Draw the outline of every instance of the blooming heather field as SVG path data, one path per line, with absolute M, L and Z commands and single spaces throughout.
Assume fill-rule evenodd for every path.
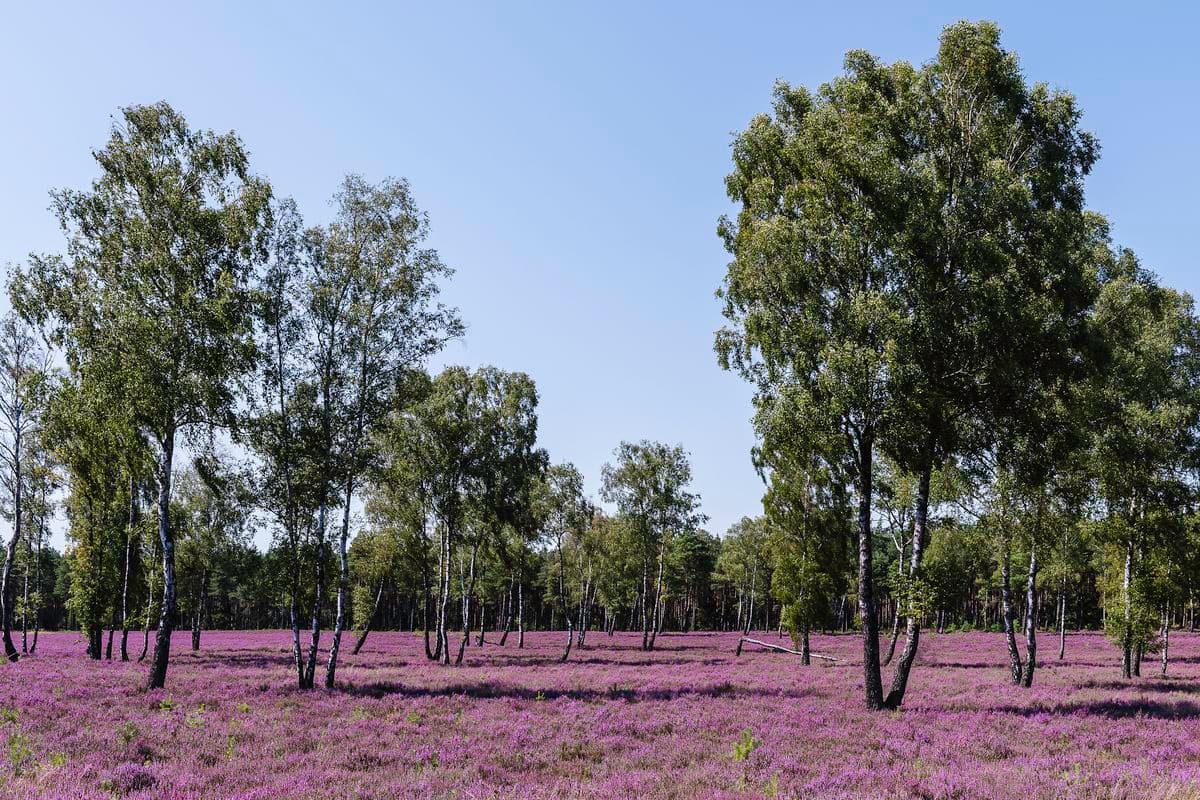
M 37 656 L 2 669 L 0 729 L 7 742 L 2 795 L 19 798 L 461 798 L 659 797 L 1200 798 L 1200 636 L 1177 635 L 1170 676 L 1121 682 L 1114 648 L 1095 633 L 1071 637 L 1066 662 L 1049 661 L 1031 691 L 1005 685 L 1003 640 L 996 634 L 957 634 L 927 637 L 904 711 L 870 714 L 861 709 L 856 636 L 819 637 L 815 649 L 847 660 L 803 669 L 793 656 L 758 651 L 734 658 L 735 634 L 666 635 L 653 655 L 638 651 L 634 635 L 601 636 L 564 666 L 556 662 L 561 635 L 530 634 L 524 651 L 492 645 L 468 649 L 468 664 L 459 670 L 429 665 L 413 634 L 373 634 L 362 654 L 347 659 L 342 690 L 304 694 L 290 687 L 286 632 L 207 633 L 199 655 L 185 650 L 186 634 L 177 637 L 167 692 L 145 692 L 143 665 L 87 661 L 77 634 L 44 634 Z

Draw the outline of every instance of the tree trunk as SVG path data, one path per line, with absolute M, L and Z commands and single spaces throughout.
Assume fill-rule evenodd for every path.
M 1024 668 L 1021 678 L 1021 685 L 1026 688 L 1031 687 L 1036 664 L 1037 639 L 1036 634 L 1036 620 L 1037 597 L 1036 584 L 1038 571 L 1037 548 L 1031 544 L 1030 551 L 1030 559 L 1027 579 L 1026 598 L 1025 634 L 1026 638 L 1026 656 Z
M 438 655 L 442 664 L 447 666 L 450 662 L 447 622 L 450 586 L 450 544 L 451 532 L 447 526 L 443 526 L 441 537 L 441 547 L 439 576 L 440 590 L 438 614 L 438 640 L 436 646 Z
M 515 574 L 510 572 L 510 582 L 504 606 L 505 618 L 502 634 L 499 643 L 501 647 L 505 646 L 510 632 L 513 615 L 512 613 L 513 587 L 515 580 Z
M 1064 575 L 1060 596 L 1059 611 L 1059 652 L 1058 657 L 1060 661 L 1065 657 L 1066 617 L 1067 606 L 1066 579 Z
M 560 663 L 565 663 L 568 659 L 572 648 L 572 644 L 574 636 L 574 630 L 571 618 L 569 616 L 566 618 L 567 634 L 565 647 L 563 653 L 560 658 Z
M 895 612 L 893 616 L 893 623 L 887 655 L 883 659 L 881 663 L 881 667 L 886 667 L 890 664 L 894 657 L 899 635 L 901 614 L 900 603 L 897 601 Z
M 477 646 L 483 646 L 485 642 L 486 605 L 486 601 L 482 598 L 480 600 L 479 623 L 479 631 L 477 639 Z
M 523 607 L 523 582 L 518 582 L 517 586 L 518 594 L 518 612 L 517 616 L 518 632 L 518 649 L 523 648 L 524 640 Z
M 325 679 L 325 688 L 334 688 L 341 638 L 346 622 L 346 613 L 348 604 L 349 578 L 348 545 L 349 537 L 350 511 L 353 493 L 353 480 L 348 479 L 345 488 L 343 514 L 339 540 L 339 572 L 335 622 L 329 654 Z
M 1134 669 L 1133 658 L 1132 605 L 1131 582 L 1133 550 L 1133 541 L 1127 541 L 1122 586 L 1124 609 L 1124 616 L 1122 636 L 1122 674 L 1124 678 L 1132 678 Z
M 647 612 L 646 601 L 649 591 L 649 560 L 647 551 L 643 550 L 643 568 L 641 600 L 641 616 L 643 637 L 642 642 L 642 650 L 649 650 L 649 628 L 650 624 Z
M 4 563 L 0 575 L 0 620 L 2 620 L 2 634 L 5 656 L 10 661 L 17 661 L 19 654 L 12 639 L 11 630 L 13 615 L 14 588 L 11 580 L 16 551 L 22 532 L 22 512 L 21 493 L 23 482 L 20 472 L 20 436 L 16 439 L 13 472 L 13 532 L 6 546 Z
M 455 662 L 455 666 L 460 666 L 463 661 L 466 647 L 470 638 L 470 599 L 474 591 L 476 580 L 476 561 L 478 545 L 472 545 L 469 570 L 469 582 L 464 591 L 464 606 L 463 635 Z
M 758 562 L 756 557 L 752 566 L 749 589 L 749 601 L 747 610 L 743 635 L 748 635 L 753 629 L 753 623 L 755 610 L 756 588 L 756 578 Z
M 1011 598 L 1010 559 L 1009 544 L 1006 540 L 1003 544 L 1003 550 L 1001 562 L 1001 589 L 1002 621 L 1010 659 L 1010 677 L 1013 684 L 1019 684 L 1022 678 L 1023 668 L 1019 651 L 1017 647 Z
M 310 689 L 314 687 L 315 673 L 321 628 L 320 617 L 323 606 L 325 582 L 326 540 L 326 506 L 321 504 L 318 514 L 318 540 L 315 552 L 314 579 L 314 596 L 310 621 L 310 639 L 301 688 Z
M 292 565 L 291 585 L 289 591 L 289 618 L 292 634 L 292 645 L 293 665 L 296 671 L 298 689 L 305 689 L 305 668 L 301 641 L 299 599 L 300 569 L 300 557 L 295 527 L 290 534 L 292 545 L 291 551 Z
M 1164 676 L 1167 674 L 1169 653 L 1169 637 L 1171 624 L 1170 611 L 1170 605 L 1169 602 L 1165 605 L 1162 617 L 1161 636 L 1161 669 L 1160 674 Z
M 584 600 L 581 606 L 580 613 L 580 618 L 577 631 L 577 646 L 582 649 L 585 645 L 585 641 L 586 635 L 590 627 L 590 622 L 593 611 L 593 606 L 595 599 L 595 593 L 590 577 L 583 587 L 583 596 Z
M 568 660 L 571 650 L 574 636 L 574 632 L 565 596 L 565 564 L 562 549 L 561 533 L 556 537 L 556 547 L 559 564 L 558 587 L 558 595 L 559 605 L 564 617 L 567 630 L 567 637 L 565 649 L 560 659 L 560 663 L 564 663 Z
M 37 646 L 40 628 L 42 594 L 41 571 L 41 556 L 42 544 L 45 539 L 45 524 L 44 515 L 39 514 L 39 534 L 35 557 L 35 596 L 37 600 L 34 610 L 34 634 L 29 653 L 34 655 Z M 44 490 L 42 507 L 45 507 Z
M 653 625 L 648 645 L 646 650 L 653 650 L 661 623 L 660 610 L 665 562 L 666 537 L 664 532 L 661 538 L 659 549 L 658 567 L 655 590 L 652 621 Z
M 380 606 L 383 594 L 385 581 L 381 579 L 375 598 L 372 610 L 366 621 L 362 632 L 358 638 L 352 651 L 352 655 L 357 655 L 360 651 L 368 637 Z M 426 644 L 428 640 L 426 636 Z
M 175 546 L 170 523 L 170 502 L 175 432 L 172 427 L 161 442 L 162 450 L 158 471 L 158 531 L 162 554 L 163 576 L 163 597 L 148 681 L 148 689 L 164 688 L 169 659 L 171 635 L 173 631 L 176 611 Z
M 209 581 L 209 572 L 206 568 L 202 573 L 201 579 L 197 588 L 193 615 L 191 648 L 193 652 L 199 651 L 201 642 L 201 631 L 207 598 Z
M 28 644 L 28 621 L 29 599 L 29 582 L 30 572 L 29 557 L 32 551 L 27 538 L 26 545 L 27 555 L 24 572 L 23 581 L 23 595 L 21 615 L 21 631 L 22 645 L 21 652 L 26 655 L 29 653 Z
M 138 659 L 139 664 L 146 659 L 149 647 L 149 633 L 151 629 L 151 625 L 153 608 L 153 592 L 147 591 L 147 605 L 146 614 L 143 631 L 143 643 L 141 652 Z
M 897 663 L 889 693 L 885 701 L 885 706 L 892 709 L 898 708 L 903 700 L 909 675 L 918 647 L 920 632 L 920 619 L 916 608 L 910 607 L 907 615 L 906 644 Z M 914 523 L 911 559 L 909 567 L 909 582 L 914 583 L 920 578 L 920 568 L 924 545 L 927 538 L 927 525 L 931 474 L 932 468 L 927 466 L 920 475 L 914 513 Z
M 868 710 L 878 710 L 884 708 L 879 652 L 878 630 L 874 604 L 871 502 L 873 487 L 873 437 L 864 433 L 859 439 L 858 470 L 858 602 L 862 625 L 864 685 L 864 698 Z
M 122 632 L 120 648 L 122 662 L 129 660 L 127 643 L 129 630 L 128 600 L 132 545 L 137 517 L 136 481 L 131 476 L 129 482 L 130 503 L 124 547 L 124 566 L 122 584 L 121 607 L 121 624 Z
M 430 645 L 430 614 L 432 607 L 432 598 L 427 559 L 423 553 L 421 561 L 421 571 L 424 600 L 422 612 L 424 646 L 427 659 L 436 662 L 441 654 L 434 652 Z

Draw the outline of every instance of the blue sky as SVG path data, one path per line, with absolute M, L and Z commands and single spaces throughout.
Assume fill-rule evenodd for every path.
M 122 105 L 167 99 L 197 127 L 238 131 L 252 153 L 252 167 L 297 202 L 312 223 L 326 220 L 331 192 L 346 172 L 407 177 L 433 223 L 432 243 L 458 272 L 444 292 L 470 325 L 466 339 L 449 347 L 439 363 L 491 364 L 532 374 L 541 393 L 541 439 L 555 460 L 575 461 L 597 492 L 600 468 L 620 440 L 650 438 L 683 445 L 692 453 L 695 481 L 714 532 L 759 509 L 760 484 L 750 465 L 749 389 L 715 363 L 711 336 L 722 320 L 714 298 L 727 259 L 715 234 L 716 218 L 730 208 L 722 192 L 732 134 L 768 105 L 774 79 L 814 86 L 838 73 L 845 50 L 863 47 L 888 60 L 926 61 L 934 53 L 939 29 L 961 17 L 997 20 L 1029 76 L 1075 92 L 1104 149 L 1089 186 L 1089 205 L 1111 216 L 1118 241 L 1135 249 L 1167 283 L 1194 292 L 1198 287 L 1190 238 L 1197 212 L 1200 51 L 1193 42 L 1200 12 L 1167 5 L 922 3 L 652 4 L 639 3 L 337 4 L 203 2 L 168 9 L 172 4 L 9 5 L 0 27 L 0 263 L 20 262 L 29 251 L 59 251 L 62 239 L 47 209 L 50 187 L 84 187 L 96 171 L 88 152 L 106 139 L 111 115 Z

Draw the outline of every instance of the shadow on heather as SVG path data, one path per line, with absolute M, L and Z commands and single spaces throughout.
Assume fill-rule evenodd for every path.
M 774 697 L 794 699 L 810 696 L 813 692 L 806 690 L 773 690 L 739 687 L 729 683 L 714 684 L 709 686 L 674 689 L 628 689 L 614 686 L 607 689 L 539 689 L 509 685 L 487 684 L 453 684 L 442 686 L 405 685 L 399 682 L 374 682 L 360 685 L 346 684 L 342 689 L 346 694 L 375 698 L 390 696 L 418 697 L 459 695 L 479 699 L 492 699 L 505 698 L 538 701 L 565 699 L 585 701 L 623 700 L 627 702 L 664 701 L 687 697 L 715 698 L 726 697 Z

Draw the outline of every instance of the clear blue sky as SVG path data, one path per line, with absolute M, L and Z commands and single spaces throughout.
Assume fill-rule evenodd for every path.
M 197 127 L 237 130 L 251 150 L 254 170 L 271 179 L 278 193 L 294 196 L 310 222 L 324 221 L 333 189 L 345 172 L 406 177 L 433 221 L 433 243 L 458 273 L 445 291 L 470 325 L 466 340 L 449 348 L 443 361 L 529 371 L 541 392 L 541 439 L 555 460 L 573 460 L 597 491 L 600 469 L 619 440 L 649 438 L 683 444 L 692 453 L 696 487 L 716 533 L 759 508 L 760 484 L 750 465 L 749 389 L 714 362 L 711 334 L 722 322 L 714 295 L 727 259 L 714 232 L 717 217 L 729 208 L 723 192 L 731 134 L 768 105 L 775 78 L 813 86 L 837 74 L 845 50 L 864 47 L 889 60 L 931 58 L 941 27 L 963 16 L 998 20 L 1029 76 L 1075 92 L 1104 150 L 1088 189 L 1090 206 L 1111 216 L 1117 236 L 1171 285 L 1197 290 L 1191 234 L 1197 215 L 1200 50 L 1194 44 L 1200 13 L 1166 5 L 897 3 L 665 4 L 630 3 L 338 4 L 202 2 L 178 8 L 162 3 L 10 4 L 0 38 L 0 263 L 19 262 L 30 251 L 58 251 L 62 239 L 46 207 L 50 187 L 83 187 L 96 172 L 88 150 L 104 142 L 113 111 L 123 105 L 167 99 Z

